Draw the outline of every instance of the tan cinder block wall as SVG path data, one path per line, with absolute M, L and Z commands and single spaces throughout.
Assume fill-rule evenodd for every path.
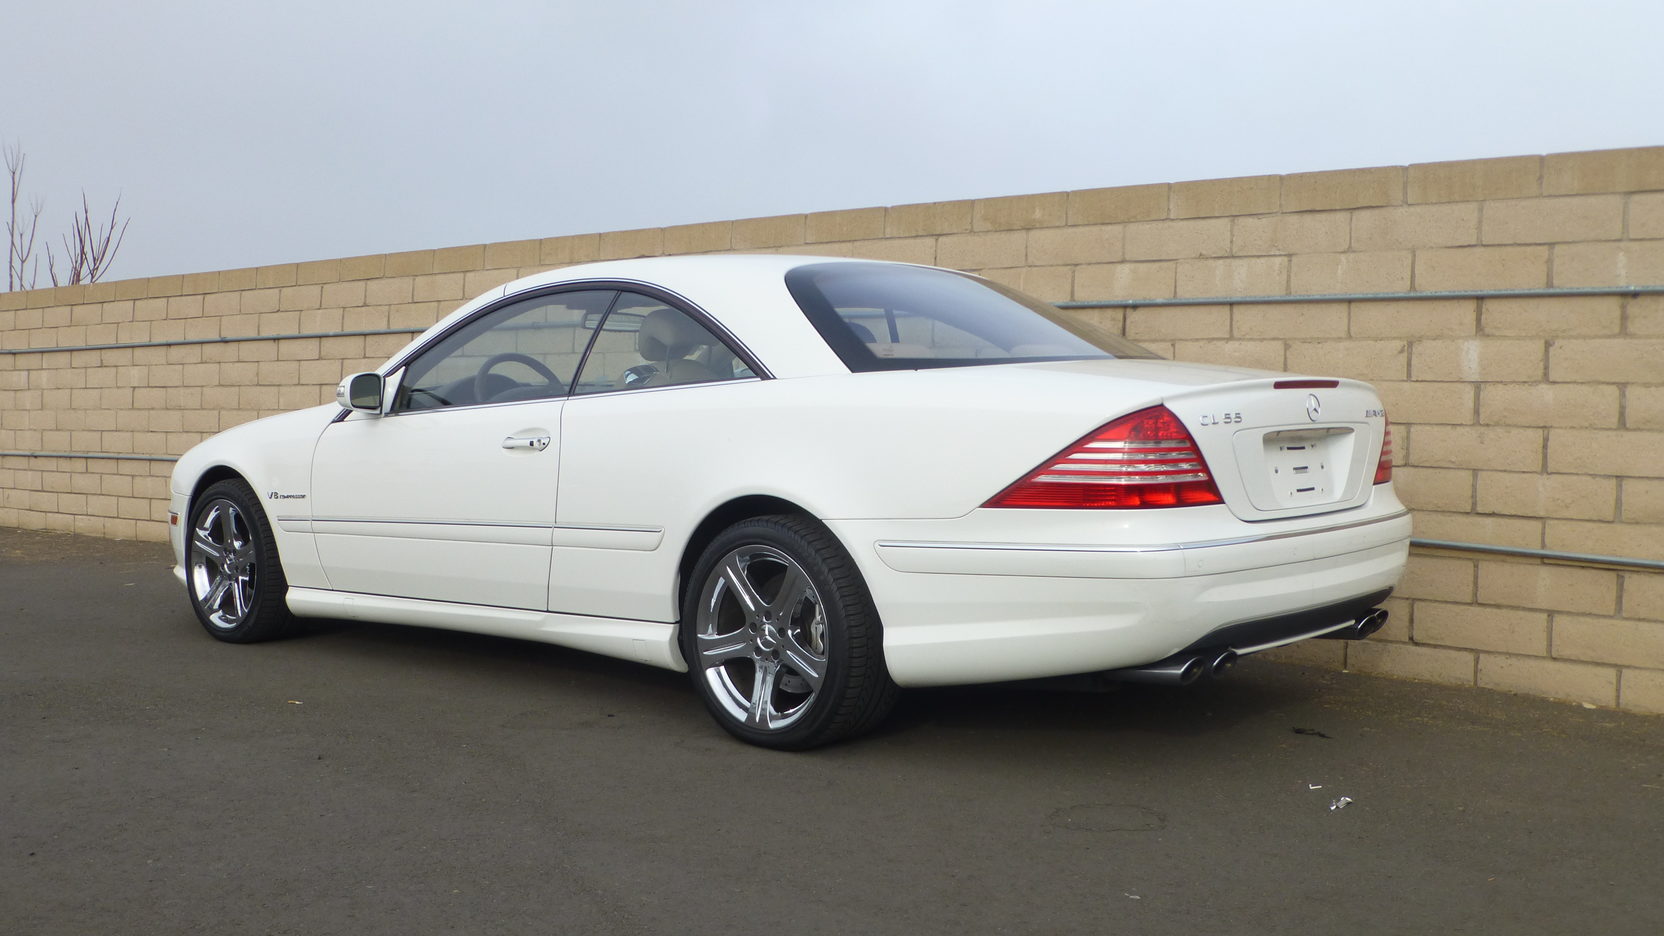
M 826 212 L 470 246 L 0 294 L 0 454 L 0 467 L 0 524 L 154 540 L 165 539 L 167 460 L 209 434 L 263 415 L 327 401 L 343 374 L 372 367 L 466 298 L 526 273 L 588 260 L 671 253 L 758 251 L 880 258 L 969 269 L 1054 301 L 1221 298 L 1216 304 L 1083 310 L 1079 312 L 1177 359 L 1366 378 L 1379 386 L 1394 424 L 1397 485 L 1422 538 L 1664 560 L 1664 296 L 1600 295 L 1246 304 L 1229 297 L 1664 284 L 1664 147 L 1149 185 Z M 1447 683 L 1494 687 L 1637 711 L 1664 712 L 1664 572 L 1416 548 L 1384 633 L 1365 643 L 1314 641 L 1278 652 L 1284 658 Z

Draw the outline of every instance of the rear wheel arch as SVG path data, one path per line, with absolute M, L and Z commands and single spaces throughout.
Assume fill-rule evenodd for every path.
M 730 500 L 712 510 L 696 527 L 683 547 L 677 570 L 677 580 L 675 584 L 676 606 L 678 610 L 682 607 L 693 569 L 708 546 L 721 532 L 738 522 L 755 517 L 773 515 L 797 515 L 814 520 L 813 515 L 797 504 L 782 498 L 766 495 L 747 495 Z

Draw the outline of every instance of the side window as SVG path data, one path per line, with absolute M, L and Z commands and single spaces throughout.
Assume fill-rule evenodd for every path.
M 470 322 L 415 358 L 408 366 L 393 406 L 394 412 L 564 397 L 593 331 L 616 296 L 614 290 L 588 290 L 533 297 L 502 308 Z
M 683 313 L 653 298 L 624 292 L 603 321 L 573 392 L 578 394 L 736 379 L 756 376 L 720 339 Z

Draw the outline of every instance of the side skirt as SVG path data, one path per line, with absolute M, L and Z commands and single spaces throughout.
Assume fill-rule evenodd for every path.
M 538 641 L 682 672 L 687 671 L 675 641 L 675 625 L 668 623 L 587 616 L 291 587 L 286 602 L 296 616 L 367 621 L 435 628 Z

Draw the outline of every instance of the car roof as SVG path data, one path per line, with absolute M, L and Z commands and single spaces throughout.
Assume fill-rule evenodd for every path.
M 848 369 L 809 322 L 784 284 L 787 271 L 810 263 L 885 263 L 851 258 L 772 254 L 726 254 L 722 255 L 683 255 L 600 261 L 559 268 L 528 275 L 475 298 L 437 322 L 393 357 L 401 358 L 459 320 L 504 297 L 554 286 L 589 282 L 642 283 L 670 291 L 710 315 L 744 345 L 775 377 L 847 374 Z

